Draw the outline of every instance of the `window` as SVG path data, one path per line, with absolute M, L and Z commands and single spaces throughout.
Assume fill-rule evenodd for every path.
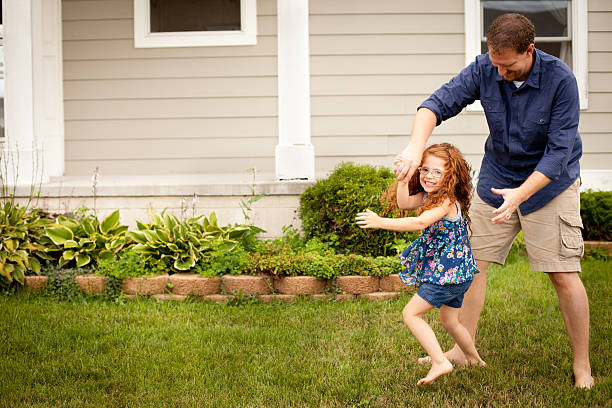
M 536 29 L 535 45 L 538 49 L 560 58 L 572 69 L 577 79 L 580 96 L 581 109 L 588 108 L 587 91 L 587 0 L 465 0 L 466 51 L 466 64 L 471 63 L 478 54 L 487 52 L 486 39 L 486 33 L 492 21 L 501 14 L 515 12 L 523 14 L 533 22 Z M 482 110 L 479 104 L 475 104 L 470 110 Z
M 166 47 L 211 46 L 252 45 L 256 44 L 256 0 L 134 0 L 134 25 L 135 47 Z
M 570 1 L 540 1 L 528 0 L 519 2 L 515 1 L 491 0 L 487 1 L 481 0 L 481 14 L 482 18 L 481 29 L 481 52 L 485 54 L 488 50 L 486 42 L 486 34 L 493 20 L 502 14 L 516 12 L 523 14 L 532 21 L 537 30 L 537 47 L 545 52 L 560 58 L 571 68 L 572 64 L 571 51 L 571 16 Z

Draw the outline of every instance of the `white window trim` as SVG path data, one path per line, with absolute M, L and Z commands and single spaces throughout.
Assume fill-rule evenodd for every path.
M 580 109 L 584 110 L 588 109 L 588 0 L 571 0 L 572 57 L 573 71 L 577 81 L 580 101 Z M 481 54 L 480 44 L 481 38 L 480 30 L 481 24 L 481 13 L 480 0 L 465 0 L 464 7 L 464 21 L 466 29 L 465 38 L 465 63 L 468 65 L 473 62 L 477 55 Z M 476 101 L 467 107 L 467 111 L 483 111 L 480 101 Z
M 151 33 L 150 28 L 150 14 L 149 10 L 150 4 L 150 0 L 134 0 L 134 42 L 136 48 L 180 47 L 203 46 L 221 46 L 254 45 L 257 43 L 257 15 L 256 0 L 241 0 L 241 31 L 212 31 L 190 32 L 156 33 Z

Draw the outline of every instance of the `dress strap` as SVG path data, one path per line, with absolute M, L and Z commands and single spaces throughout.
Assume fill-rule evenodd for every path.
M 456 206 L 457 210 L 457 215 L 453 217 L 444 217 L 444 219 L 446 219 L 450 221 L 456 221 L 463 218 L 462 215 L 461 207 L 458 201 L 455 201 Z

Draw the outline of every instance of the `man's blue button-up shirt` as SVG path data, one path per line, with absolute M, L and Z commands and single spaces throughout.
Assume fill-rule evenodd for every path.
M 490 132 L 485 144 L 485 151 L 480 170 L 477 191 L 482 200 L 497 208 L 503 204 L 503 198 L 491 192 L 491 188 L 517 188 L 536 170 L 553 180 L 520 205 L 521 214 L 527 214 L 541 208 L 572 184 L 580 175 L 579 160 L 582 154 L 582 142 L 578 132 L 579 114 L 579 96 L 576 80 L 570 69 L 559 59 L 536 49 L 534 65 L 525 82 L 518 89 L 514 84 L 503 79 L 492 64 L 488 54 L 479 55 L 476 60 L 439 89 L 418 107 L 431 109 L 437 117 L 437 124 L 460 113 L 463 108 L 479 99 L 484 109 Z

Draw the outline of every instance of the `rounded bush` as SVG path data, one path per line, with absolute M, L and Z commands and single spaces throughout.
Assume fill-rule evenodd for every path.
M 380 199 L 395 179 L 394 174 L 386 167 L 343 162 L 336 166 L 327 178 L 320 180 L 315 184 L 307 189 L 300 197 L 300 206 L 299 213 L 304 234 L 307 239 L 316 237 L 333 246 L 338 253 L 351 253 L 375 256 L 392 255 L 396 252 L 391 247 L 397 238 L 405 237 L 406 234 L 382 230 L 366 229 L 360 229 L 355 222 L 355 215 L 367 208 L 381 215 L 387 206 Z
M 585 240 L 591 240 L 612 241 L 612 191 L 596 191 L 588 190 L 580 194 L 581 214 L 584 227 L 583 236 Z

